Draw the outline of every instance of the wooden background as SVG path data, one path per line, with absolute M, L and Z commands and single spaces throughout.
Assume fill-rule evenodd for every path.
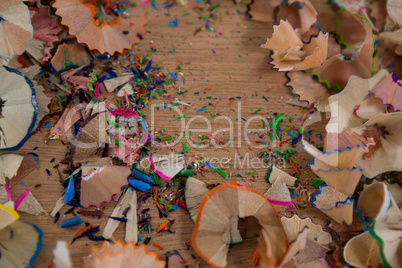
M 284 113 L 287 117 L 282 125 L 282 129 L 291 126 L 301 126 L 301 121 L 296 122 L 303 114 L 299 107 L 293 107 L 287 104 L 291 90 L 285 86 L 287 79 L 284 73 L 273 70 L 268 63 L 268 51 L 258 47 L 272 34 L 272 24 L 252 21 L 246 13 L 247 7 L 228 1 L 212 1 L 222 5 L 219 9 L 220 19 L 210 23 L 214 31 L 209 32 L 205 30 L 205 24 L 193 9 L 177 5 L 169 9 L 164 9 L 162 1 L 156 1 L 160 11 L 157 11 L 148 3 L 146 16 L 149 21 L 146 28 L 149 32 L 141 43 L 133 49 L 134 53 L 150 54 L 154 62 L 164 66 L 164 73 L 175 71 L 179 60 L 183 63 L 181 71 L 185 76 L 187 93 L 181 97 L 183 101 L 193 103 L 184 110 L 187 122 L 192 116 L 205 115 L 212 123 L 212 132 L 230 126 L 226 120 L 214 121 L 210 114 L 218 113 L 232 118 L 235 142 L 238 136 L 236 119 L 239 111 L 242 118 L 249 119 L 251 114 L 260 107 L 264 117 L 271 118 L 274 113 Z M 40 155 L 40 169 L 34 171 L 23 180 L 23 186 L 17 185 L 12 190 L 13 195 L 19 195 L 28 187 L 48 213 L 52 210 L 56 200 L 64 193 L 58 179 L 57 170 L 52 167 L 63 159 L 69 148 L 62 145 L 60 140 L 48 140 L 50 127 L 32 137 L 17 153 L 21 154 L 33 151 L 34 147 L 40 147 L 34 152 Z M 163 260 L 168 252 L 177 249 L 191 266 L 197 263 L 202 267 L 209 266 L 192 250 L 188 250 L 184 242 L 190 243 L 194 223 L 180 209 L 170 214 L 168 218 L 176 220 L 172 228 L 177 233 L 151 234 L 140 234 L 143 239 L 148 236 L 153 237 L 147 249 L 156 251 Z M 63 221 L 73 215 L 62 216 L 56 225 L 48 215 L 34 217 L 21 213 L 22 219 L 35 223 L 44 231 L 43 247 L 34 267 L 47 267 L 52 259 L 52 252 L 57 240 L 64 240 L 70 243 L 76 231 L 59 227 Z M 258 234 L 259 226 L 252 217 L 240 223 L 241 234 L 247 228 L 243 244 L 235 244 L 228 255 L 228 267 L 250 267 L 253 253 L 257 244 L 254 234 Z M 232 164 L 238 147 L 241 157 L 248 153 L 251 159 L 264 149 L 252 149 L 245 143 L 244 135 L 240 133 L 242 142 L 240 146 L 229 147 L 224 150 L 212 147 L 195 149 L 191 148 L 189 154 L 202 153 L 207 157 L 230 157 Z M 226 171 L 241 174 L 245 181 L 251 182 L 252 187 L 263 193 L 270 187 L 265 181 L 266 169 L 246 166 L 242 168 L 230 168 Z M 176 119 L 176 113 L 167 109 L 155 113 L 155 130 L 166 129 L 166 133 L 172 135 L 180 129 L 180 120 Z M 69 247 L 75 266 L 82 264 L 82 258 L 90 253 L 91 246 L 99 246 L 103 243 L 90 241 L 85 238 L 77 241 Z M 294 209 L 300 217 L 312 217 L 313 222 L 326 226 L 329 218 L 306 202 L 308 198 L 304 197 L 299 203 L 307 206 L 304 210 Z M 300 182 L 305 183 L 315 177 L 305 164 L 310 160 L 299 145 L 296 149 L 297 154 L 291 158 L 302 171 Z M 331 29 L 335 15 L 322 0 L 312 1 L 319 13 L 318 23 L 327 24 Z M 102 230 L 116 203 L 104 204 L 105 215 L 100 219 L 91 217 L 81 216 L 83 220 L 91 223 L 95 226 L 99 224 Z M 210 172 L 202 174 L 197 173 L 195 177 L 206 182 L 219 183 L 229 182 L 234 176 L 225 181 L 219 174 Z M 165 219 L 159 219 L 153 200 L 149 199 L 140 209 L 151 208 L 152 225 L 155 229 Z M 121 223 L 115 234 L 115 239 L 124 239 L 124 225 Z M 205 4 L 199 3 L 200 13 L 207 17 L 209 13 Z M 173 20 L 176 15 L 178 19 L 178 27 L 168 27 L 169 20 Z M 192 128 L 206 128 L 201 120 L 195 120 Z M 258 134 L 252 133 L 249 136 L 250 141 L 260 140 Z M 290 212 L 284 214 L 284 207 L 276 206 L 281 215 L 291 216 Z M 196 113 L 194 109 L 198 109 L 207 104 L 206 112 Z M 165 250 L 159 250 L 153 246 L 153 241 L 161 244 Z M 249 128 L 258 128 L 258 119 L 251 122 Z M 266 134 L 262 140 L 271 144 L 269 149 L 275 149 Z M 228 131 L 218 135 L 224 140 L 228 140 Z M 284 170 L 291 174 L 295 172 L 288 164 Z M 183 150 L 180 142 L 173 149 L 177 152 Z M 235 97 L 242 97 L 236 100 L 228 107 L 229 99 Z M 197 35 L 193 36 L 196 27 L 204 27 Z M 291 124 L 288 119 L 290 115 L 295 119 Z M 62 215 L 69 207 L 64 207 L 61 211 Z M 47 175 L 46 168 L 52 172 L 51 176 Z M 246 122 L 241 121 L 242 132 Z M 257 174 L 245 174 L 255 170 Z M 52 158 L 57 160 L 53 163 L 49 163 Z M 37 189 L 33 186 L 38 184 L 42 184 Z M 161 103 L 161 99 L 151 103 Z M 157 152 L 170 152 L 164 149 Z M 157 52 L 150 50 L 151 45 Z M 305 114 L 309 113 L 308 109 L 304 109 Z M 182 16 L 187 11 L 190 15 Z M 149 108 L 145 113 L 149 114 Z

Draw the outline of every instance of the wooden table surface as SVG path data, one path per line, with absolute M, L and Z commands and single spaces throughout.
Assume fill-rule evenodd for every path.
M 301 121 L 296 121 L 303 116 L 301 109 L 287 104 L 291 90 L 284 85 L 287 81 L 285 73 L 274 70 L 268 63 L 269 52 L 259 47 L 272 33 L 272 24 L 252 21 L 245 12 L 247 8 L 230 0 L 212 1 L 221 3 L 219 20 L 211 22 L 212 32 L 205 30 L 205 25 L 193 9 L 175 5 L 169 9 L 164 9 L 162 1 L 157 1 L 159 12 L 147 4 L 148 33 L 139 45 L 132 49 L 134 53 L 150 54 L 154 62 L 164 66 L 164 73 L 175 71 L 179 60 L 184 63 L 180 66 L 186 80 L 184 88 L 189 91 L 181 99 L 186 102 L 192 102 L 191 106 L 184 109 L 186 124 L 193 116 L 202 115 L 209 119 L 212 132 L 231 127 L 228 120 L 214 120 L 211 115 L 216 113 L 230 118 L 233 123 L 233 133 L 235 144 L 225 150 L 213 147 L 190 148 L 190 156 L 194 153 L 201 153 L 206 157 L 229 157 L 233 165 L 238 149 L 240 156 L 253 158 L 264 149 L 254 149 L 247 145 L 243 134 L 247 123 L 242 120 L 236 120 L 239 116 L 248 120 L 258 108 L 262 109 L 258 114 L 270 119 L 274 113 L 283 113 L 287 116 L 282 125 L 282 129 L 291 126 L 301 126 Z M 24 178 L 23 185 L 17 185 L 12 190 L 14 195 L 19 195 L 28 187 L 46 211 L 50 213 L 56 201 L 63 193 L 56 170 L 52 167 L 64 158 L 69 149 L 58 140 L 48 140 L 50 127 L 30 138 L 23 148 L 15 152 L 21 154 L 32 152 L 35 146 L 39 146 L 35 152 L 40 156 L 40 169 L 34 171 Z M 191 236 L 194 224 L 185 213 L 178 209 L 167 217 L 176 220 L 172 228 L 176 233 L 166 233 L 158 235 L 154 231 L 150 234 L 139 234 L 143 239 L 149 236 L 153 238 L 147 248 L 151 251 L 156 251 L 163 260 L 167 252 L 177 249 L 190 266 L 199 262 L 201 267 L 208 267 L 207 263 L 186 247 L 185 242 L 191 243 Z M 58 240 L 64 240 L 70 243 L 76 231 L 59 227 L 62 221 L 73 216 L 61 216 L 61 220 L 55 224 L 49 215 L 31 216 L 21 213 L 21 219 L 36 223 L 43 231 L 43 247 L 34 267 L 47 267 L 52 259 L 52 252 Z M 253 253 L 257 244 L 254 234 L 258 234 L 259 227 L 255 219 L 251 218 L 240 223 L 241 234 L 245 234 L 244 242 L 233 247 L 228 255 L 228 267 L 250 267 Z M 246 166 L 231 167 L 226 171 L 242 175 L 247 182 L 251 182 L 251 187 L 263 193 L 270 187 L 265 181 L 266 168 Z M 181 122 L 174 111 L 164 110 L 155 112 L 155 130 L 165 129 L 168 134 L 173 135 L 180 127 Z M 90 241 L 85 238 L 77 241 L 70 246 L 70 252 L 75 266 L 81 265 L 83 257 L 90 253 L 91 246 L 99 246 L 103 243 Z M 305 164 L 310 160 L 299 144 L 295 149 L 298 153 L 291 158 L 301 170 L 300 182 L 304 183 L 315 177 Z M 308 206 L 302 210 L 296 209 L 297 214 L 302 217 L 311 217 L 315 223 L 322 224 L 325 228 L 329 218 L 309 204 L 304 196 L 300 203 Z M 100 219 L 81 215 L 83 220 L 103 228 L 116 203 L 103 204 L 105 215 Z M 334 18 L 333 14 L 325 4 L 325 0 L 312 1 L 319 13 L 319 22 L 329 23 L 328 19 Z M 206 182 L 219 183 L 231 182 L 234 176 L 225 181 L 218 173 L 197 173 L 196 178 Z M 151 208 L 152 226 L 156 228 L 165 219 L 159 219 L 154 202 L 149 199 L 140 209 Z M 124 239 L 124 225 L 121 223 L 114 236 L 116 240 Z M 191 128 L 207 128 L 204 122 L 197 119 L 192 123 Z M 218 136 L 225 141 L 229 138 L 230 131 L 221 131 Z M 169 27 L 167 23 L 177 15 L 178 27 Z M 249 122 L 248 128 L 261 128 L 257 119 Z M 258 134 L 251 132 L 248 136 L 251 142 L 259 140 Z M 201 14 L 208 16 L 207 6 L 200 2 Z M 280 215 L 292 216 L 290 212 L 284 213 L 284 207 L 276 206 Z M 266 134 L 262 140 L 271 144 L 270 149 L 276 149 Z M 295 173 L 288 163 L 283 169 L 289 173 Z M 152 242 L 157 242 L 165 248 L 162 250 L 155 248 Z M 204 27 L 195 37 L 193 34 L 196 27 Z M 173 148 L 175 152 L 183 150 L 180 143 Z M 194 111 L 207 105 L 204 113 Z M 158 153 L 169 153 L 170 149 L 160 149 Z M 229 98 L 239 97 L 229 106 Z M 162 99 L 151 101 L 151 104 L 162 103 Z M 62 215 L 70 207 L 64 207 L 61 211 Z M 295 119 L 291 124 L 288 119 L 290 115 Z M 51 176 L 47 175 L 46 168 L 52 172 Z M 145 113 L 150 114 L 149 104 Z M 255 170 L 257 174 L 245 174 Z M 304 109 L 303 113 L 308 114 L 310 110 Z M 49 163 L 52 158 L 56 159 L 54 163 Z M 37 189 L 33 186 L 38 184 L 42 184 Z M 152 53 L 151 46 L 157 51 Z M 189 15 L 182 15 L 187 10 Z M 238 145 L 239 134 L 241 141 Z

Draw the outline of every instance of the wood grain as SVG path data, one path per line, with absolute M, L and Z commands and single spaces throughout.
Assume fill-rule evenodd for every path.
M 210 114 L 226 115 L 232 120 L 234 129 L 234 140 L 238 141 L 240 135 L 241 144 L 237 144 L 224 150 L 211 147 L 190 148 L 190 155 L 201 152 L 206 157 L 229 157 L 233 165 L 238 149 L 241 157 L 248 155 L 255 158 L 260 150 L 250 148 L 246 143 L 244 137 L 245 122 L 238 118 L 238 114 L 245 119 L 251 118 L 250 114 L 259 108 L 263 117 L 272 118 L 274 113 L 284 113 L 287 117 L 281 127 L 301 126 L 300 117 L 309 113 L 308 109 L 301 110 L 285 103 L 289 98 L 290 89 L 284 86 L 287 81 L 285 74 L 272 69 L 268 62 L 268 51 L 258 47 L 272 34 L 272 25 L 251 21 L 246 13 L 246 7 L 221 0 L 220 19 L 210 24 L 214 31 L 210 32 L 204 30 L 193 36 L 196 27 L 205 26 L 193 9 L 175 5 L 169 9 L 164 9 L 162 1 L 156 1 L 160 11 L 155 11 L 151 5 L 147 5 L 148 12 L 146 16 L 149 21 L 146 28 L 149 32 L 141 43 L 133 49 L 134 53 L 149 54 L 153 61 L 163 67 L 166 73 L 175 71 L 179 61 L 192 63 L 179 65 L 186 80 L 184 88 L 189 91 L 184 96 L 180 96 L 183 101 L 191 102 L 193 106 L 183 109 L 187 120 L 198 115 L 205 115 L 211 122 L 212 132 L 230 126 L 226 120 L 214 120 Z M 38 145 L 36 152 L 40 157 L 40 169 L 33 172 L 25 178 L 22 185 L 15 186 L 11 191 L 17 196 L 29 187 L 47 212 L 51 211 L 57 199 L 64 193 L 58 179 L 57 170 L 52 167 L 63 159 L 68 150 L 60 141 L 47 139 L 51 128 L 47 128 L 36 134 L 17 153 L 21 154 L 31 152 Z M 157 252 L 164 259 L 168 251 L 178 250 L 190 265 L 199 263 L 201 267 L 209 267 L 193 250 L 188 250 L 184 242 L 191 243 L 193 224 L 188 215 L 179 210 L 169 214 L 168 218 L 176 220 L 172 228 L 176 233 L 166 233 L 157 235 L 155 231 L 150 234 L 140 234 L 141 238 L 152 237 L 148 250 Z M 22 219 L 35 223 L 44 231 L 42 250 L 34 267 L 46 267 L 52 261 L 52 252 L 57 240 L 71 241 L 76 231 L 59 227 L 63 221 L 72 215 L 62 216 L 56 225 L 49 216 L 34 217 L 22 213 Z M 244 242 L 233 247 L 228 256 L 229 267 L 250 267 L 253 253 L 257 244 L 256 238 L 259 228 L 255 219 L 251 218 L 240 223 L 241 234 L 245 234 Z M 265 181 L 266 168 L 245 166 L 241 168 L 231 167 L 225 171 L 243 175 L 244 181 L 251 182 L 252 187 L 263 193 L 270 187 Z M 155 113 L 155 130 L 165 128 L 167 134 L 173 135 L 181 127 L 176 112 L 166 109 Z M 102 242 L 93 242 L 84 238 L 77 241 L 69 247 L 75 266 L 81 265 L 83 257 L 89 254 L 91 246 L 100 246 Z M 298 153 L 291 158 L 298 166 L 301 172 L 300 182 L 305 183 L 315 177 L 305 164 L 310 160 L 299 144 L 295 149 Z M 300 203 L 306 205 L 304 210 L 295 209 L 300 217 L 311 217 L 315 223 L 326 226 L 329 218 L 308 203 L 305 196 Z M 319 13 L 319 21 L 330 26 L 334 16 L 329 8 L 321 1 L 312 1 Z M 83 220 L 103 228 L 116 203 L 104 204 L 105 215 L 100 219 L 87 216 L 81 216 Z M 213 183 L 225 183 L 236 177 L 225 180 L 218 174 L 209 172 L 202 174 L 197 172 L 196 178 Z M 154 202 L 149 199 L 139 209 L 151 208 L 152 224 L 154 229 L 166 219 L 159 219 Z M 253 131 L 247 135 L 251 141 L 263 141 L 271 143 L 267 134 L 261 139 Z M 124 239 L 124 225 L 121 223 L 115 234 L 115 239 Z M 191 124 L 192 128 L 206 128 L 202 120 L 196 120 Z M 178 17 L 178 27 L 168 27 L 168 21 Z M 228 140 L 230 132 L 226 131 L 217 135 L 224 141 Z M 275 206 L 281 215 L 291 216 L 290 212 L 284 214 L 284 207 Z M 206 4 L 201 3 L 201 14 L 208 15 Z M 254 120 L 248 127 L 260 128 L 258 120 Z M 158 243 L 165 248 L 161 250 L 152 246 L 153 241 Z M 290 165 L 286 165 L 284 169 L 289 173 L 295 173 Z M 173 148 L 176 152 L 183 150 L 180 143 Z M 204 112 L 197 113 L 194 109 L 198 109 L 207 106 Z M 237 97 L 232 104 L 228 106 L 229 98 Z M 160 149 L 160 153 L 169 153 L 170 149 Z M 144 113 L 150 115 L 150 104 Z M 239 123 L 243 132 L 236 132 Z M 48 176 L 45 169 L 50 169 L 52 175 Z M 150 103 L 155 104 L 163 101 L 159 99 Z M 186 16 L 181 15 L 187 10 L 190 15 Z M 289 116 L 293 117 L 294 121 L 289 123 Z M 161 195 L 165 197 L 172 188 Z M 65 207 L 61 210 L 62 214 L 69 208 Z M 245 174 L 255 170 L 257 174 Z M 37 189 L 33 186 L 38 184 L 42 184 Z M 150 50 L 151 45 L 157 52 Z M 55 163 L 49 162 L 55 157 Z M 320 125 L 317 130 L 324 130 Z M 195 137 L 197 132 L 191 135 L 198 141 Z M 278 149 L 271 145 L 270 149 Z

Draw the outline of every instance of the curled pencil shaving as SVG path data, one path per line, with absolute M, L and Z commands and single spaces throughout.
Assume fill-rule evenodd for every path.
M 317 110 L 324 112 L 324 111 L 328 110 L 328 98 L 330 94 L 327 88 L 322 84 L 318 82 L 313 79 L 312 75 L 304 72 L 292 71 L 286 74 L 290 80 L 286 85 L 292 88 L 292 93 L 299 95 L 299 99 L 302 101 L 307 101 L 311 105 L 317 108 Z
M 112 196 L 121 193 L 121 187 L 128 185 L 127 177 L 131 174 L 129 166 L 105 166 L 101 167 L 93 166 L 82 166 L 82 170 L 81 193 L 80 202 L 83 207 L 86 208 L 93 205 L 93 206 L 100 207 L 103 202 L 109 202 L 112 200 Z
M 42 64 L 44 64 L 48 62 L 52 56 L 51 51 L 53 49 L 54 45 L 59 39 L 58 34 L 61 30 L 60 26 L 57 23 L 57 17 L 50 15 L 50 7 L 41 5 L 38 3 L 38 8 L 31 8 L 33 14 L 31 20 L 33 27 L 33 38 L 26 50 L 31 55 Z
M 313 195 L 313 199 L 312 204 L 333 219 L 340 224 L 344 223 L 348 225 L 352 224 L 353 220 L 353 203 L 352 199 L 345 194 L 337 191 L 327 185 L 320 185 L 319 192 Z
M 257 218 L 261 226 L 261 237 L 259 240 L 260 246 L 259 251 L 261 255 L 261 261 L 266 261 L 272 265 L 278 265 L 284 258 L 289 246 L 287 238 L 282 228 L 280 220 L 274 209 L 264 196 L 252 189 L 229 184 L 223 184 L 216 187 L 207 194 L 202 200 L 200 208 L 198 212 L 192 239 L 194 250 L 210 264 L 216 267 L 224 267 L 227 263 L 227 255 L 229 248 L 229 244 L 237 241 L 226 241 L 230 237 L 235 238 L 238 232 L 237 225 L 237 219 L 252 215 Z
M 69 33 L 77 37 L 78 42 L 87 44 L 90 49 L 97 49 L 102 55 L 106 52 L 112 55 L 116 52 L 122 53 L 124 49 L 130 49 L 133 43 L 141 41 L 137 35 L 138 34 L 142 35 L 146 33 L 144 26 L 147 21 L 144 16 L 145 12 L 141 5 L 130 5 L 126 3 L 117 3 L 122 6 L 115 7 L 111 5 L 110 1 L 99 1 L 61 0 L 56 0 L 52 5 L 56 9 L 56 14 L 62 17 L 62 23 L 69 27 Z M 120 8 L 124 8 L 124 12 L 119 11 Z
M 363 191 L 360 196 L 358 202 L 357 207 L 362 210 L 365 216 L 371 218 L 373 222 L 369 230 L 360 235 L 353 238 L 346 245 L 344 251 L 344 258 L 349 264 L 358 267 L 365 267 L 368 265 L 377 266 L 381 265 L 391 267 L 398 267 L 400 264 L 400 258 L 397 249 L 401 247 L 402 219 L 402 215 L 400 207 L 402 201 L 400 189 L 391 192 L 386 183 L 382 182 L 374 182 L 373 184 L 364 187 Z
M 299 37 L 290 23 L 290 22 L 282 20 L 279 26 L 274 26 L 274 32 L 271 38 L 267 40 L 266 44 L 260 46 L 263 48 L 273 50 L 274 52 L 271 63 L 274 67 L 280 71 L 304 70 L 320 66 L 323 63 L 327 56 L 329 34 L 321 32 L 316 36 L 311 38 L 310 42 L 304 44 Z
M 279 9 L 276 15 L 279 20 L 283 19 L 287 19 L 292 25 L 298 33 L 302 36 L 309 32 L 311 26 L 316 23 L 317 19 L 318 12 L 317 12 L 312 4 L 309 0 L 288 0 L 281 3 L 281 5 L 277 8 Z
M 363 78 L 370 78 L 373 72 L 373 55 L 374 51 L 373 46 L 374 40 L 371 27 L 367 23 L 366 19 L 355 15 L 352 18 L 358 22 L 364 34 L 365 38 L 362 43 L 359 44 L 356 49 L 351 48 L 342 51 L 342 53 L 327 59 L 324 62 L 321 66 L 314 68 L 313 73 L 319 77 L 319 81 L 325 83 L 329 87 L 334 87 L 340 89 L 346 86 L 350 77 L 354 75 Z M 342 70 L 342 72 L 334 71 L 336 70 Z
M 140 267 L 161 268 L 165 267 L 165 261 L 160 260 L 160 259 L 156 252 L 148 252 L 145 245 L 138 247 L 132 242 L 125 244 L 119 241 L 113 244 L 105 241 L 100 248 L 92 247 L 90 256 L 84 257 L 82 268 L 112 268 L 114 267 L 121 268 L 129 266 L 130 267 Z

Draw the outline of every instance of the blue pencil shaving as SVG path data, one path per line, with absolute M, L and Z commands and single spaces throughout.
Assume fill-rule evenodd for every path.
M 140 123 L 144 130 L 147 134 L 149 133 L 147 129 L 147 125 L 145 120 Z
M 49 128 L 51 125 L 51 123 L 47 123 L 46 125 L 42 126 L 42 128 Z
M 177 75 L 176 77 L 175 73 L 171 72 L 170 74 L 176 81 L 177 79 Z
M 214 171 L 214 169 L 212 165 L 208 160 L 207 162 L 206 162 L 212 171 L 213 173 Z
M 158 11 L 159 11 L 159 10 L 156 4 L 156 1 L 152 1 L 151 3 L 155 10 Z
M 152 63 L 152 59 L 150 60 L 149 61 L 144 70 L 144 72 L 148 72 L 150 70 Z
M 299 195 L 300 194 L 296 193 L 292 195 L 291 198 L 298 197 Z

